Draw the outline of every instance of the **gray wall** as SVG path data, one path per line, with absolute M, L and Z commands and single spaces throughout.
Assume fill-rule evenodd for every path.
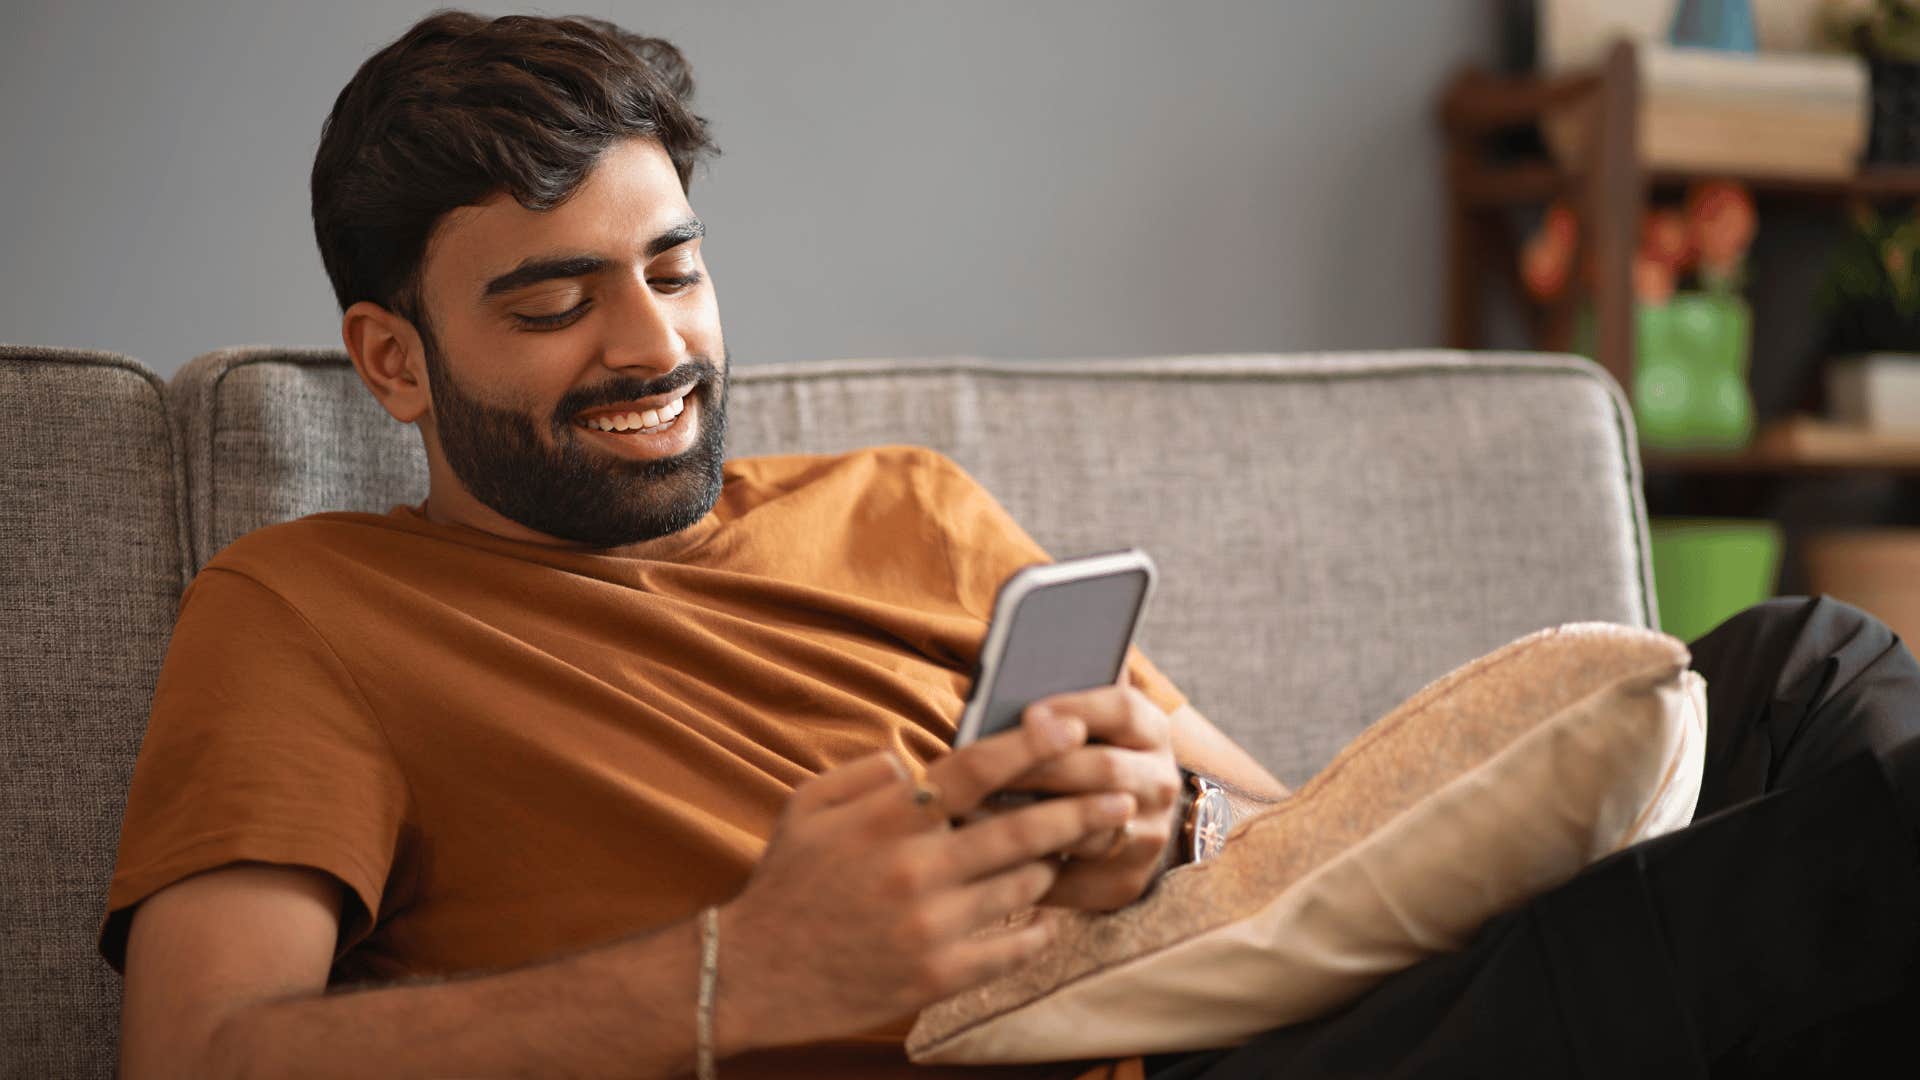
M 1461 61 L 1489 58 L 1494 37 L 1485 0 L 1187 0 L 1159 3 L 1090 0 L 707 2 L 566 4 L 675 41 L 688 53 L 724 154 L 693 186 L 694 204 L 712 229 L 707 248 L 735 361 L 962 354 L 1046 357 L 1433 345 L 1441 332 L 1441 218 L 1431 101 L 1441 78 Z M 247 343 L 337 345 L 337 316 L 311 239 L 305 183 L 321 119 L 355 66 L 432 5 L 355 0 L 63 1 L 8 5 L 0 52 L 0 341 L 122 350 L 167 374 L 202 350 Z

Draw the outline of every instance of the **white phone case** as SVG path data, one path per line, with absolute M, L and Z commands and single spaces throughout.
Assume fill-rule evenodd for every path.
M 1011 576 L 998 592 L 990 625 L 981 649 L 979 669 L 953 743 L 957 749 L 979 738 L 996 679 L 1010 643 L 1020 606 L 1030 594 L 1045 587 L 1115 575 L 1144 573 L 1146 582 L 1125 639 L 1130 647 L 1157 583 L 1157 568 L 1149 556 L 1137 547 L 1120 551 L 1025 567 Z M 1123 648 L 1112 681 L 1117 682 L 1125 672 L 1125 652 Z

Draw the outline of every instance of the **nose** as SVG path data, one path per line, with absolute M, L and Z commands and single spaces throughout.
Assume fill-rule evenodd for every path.
M 644 280 L 644 270 L 623 277 L 610 299 L 615 307 L 605 325 L 607 329 L 601 352 L 601 363 L 609 369 L 631 376 L 647 377 L 668 372 L 686 360 L 688 353 L 685 340 L 674 320 L 672 307 L 662 302 Z

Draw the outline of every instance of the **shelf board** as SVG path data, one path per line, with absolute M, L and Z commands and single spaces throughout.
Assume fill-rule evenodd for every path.
M 1920 475 L 1920 434 L 1893 434 L 1846 426 L 1807 416 L 1796 416 L 1765 426 L 1748 448 L 1733 452 L 1678 452 L 1643 449 L 1643 467 L 1648 474 L 1808 474 L 1854 472 L 1883 472 Z
M 1647 177 L 1650 188 L 1675 188 L 1700 179 L 1730 179 L 1746 185 L 1756 196 L 1825 200 L 1856 198 L 1920 198 L 1920 166 L 1871 166 L 1850 177 L 1816 178 L 1764 175 L 1656 170 Z M 1538 204 L 1577 189 L 1580 176 L 1543 158 L 1490 165 L 1479 164 L 1464 170 L 1458 178 L 1458 191 L 1468 203 L 1478 206 L 1508 206 Z
M 1905 198 L 1920 197 L 1920 166 L 1873 165 L 1865 167 L 1852 176 L 1811 178 L 1773 175 L 1752 175 L 1730 174 L 1721 178 L 1736 180 L 1746 185 L 1758 196 L 1777 195 L 1829 199 L 1852 198 Z M 1677 186 L 1709 175 L 1704 173 L 1663 170 L 1656 170 L 1651 177 L 1653 185 Z

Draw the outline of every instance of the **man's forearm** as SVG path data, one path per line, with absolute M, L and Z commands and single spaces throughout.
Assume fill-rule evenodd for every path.
M 695 1007 L 700 941 L 692 921 L 559 960 L 497 974 L 430 983 L 403 984 L 263 1003 L 231 1015 L 216 1030 L 209 1048 L 209 1075 L 286 1077 L 463 1076 L 499 1074 L 669 1076 L 693 1071 L 695 1047 Z M 723 993 L 716 1007 L 715 1048 L 722 1055 L 744 1049 L 749 1021 L 741 1014 L 741 995 Z
M 1209 775 L 1208 779 L 1213 781 L 1221 790 L 1233 812 L 1235 823 L 1243 822 L 1276 805 L 1288 796 L 1283 788 L 1278 794 L 1270 790 L 1263 793 L 1252 792 Z
M 1177 761 L 1185 768 L 1205 776 L 1226 788 L 1237 814 L 1250 815 L 1287 797 L 1289 790 L 1257 760 L 1201 716 L 1191 704 L 1184 704 L 1169 716 L 1171 737 Z

